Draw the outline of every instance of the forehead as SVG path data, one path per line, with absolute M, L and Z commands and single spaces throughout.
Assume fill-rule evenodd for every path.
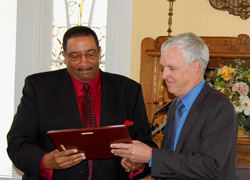
M 180 64 L 185 63 L 182 51 L 177 45 L 174 45 L 169 47 L 162 53 L 160 63 L 163 65 L 176 65 Z
M 96 49 L 97 48 L 94 38 L 91 36 L 85 36 L 83 37 L 76 37 L 68 39 L 67 44 L 67 49 L 68 53 L 70 51 L 84 51 L 92 49 Z

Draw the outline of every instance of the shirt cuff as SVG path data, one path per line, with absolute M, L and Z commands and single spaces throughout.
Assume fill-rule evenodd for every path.
M 143 167 L 143 168 L 139 170 L 134 172 L 130 172 L 129 176 L 130 180 L 133 180 L 133 177 L 143 172 L 143 171 L 145 167 Z
M 151 167 L 152 165 L 152 155 L 149 161 L 149 165 L 147 166 Z
M 44 166 L 44 159 L 47 154 L 45 154 L 42 159 L 41 163 L 40 164 L 40 171 L 39 175 L 44 178 L 50 180 L 52 180 L 53 170 L 54 169 L 46 169 Z

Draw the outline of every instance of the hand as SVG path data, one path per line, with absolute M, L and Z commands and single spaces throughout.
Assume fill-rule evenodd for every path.
M 124 169 L 128 172 L 133 171 L 137 171 L 143 168 L 144 168 L 145 164 L 143 163 L 134 163 L 129 160 L 125 158 L 124 157 L 121 161 L 121 164 Z
M 86 158 L 84 153 L 76 153 L 79 152 L 75 149 L 60 151 L 57 149 L 47 154 L 46 155 L 44 159 L 44 164 L 45 168 L 50 169 L 66 169 L 75 165 L 79 163 Z
M 139 141 L 132 141 L 132 144 L 122 143 L 111 144 L 111 149 L 112 147 L 111 153 L 116 154 L 114 155 L 119 156 L 128 159 L 133 162 L 136 163 L 148 163 L 149 160 L 152 154 L 152 148 L 145 144 Z

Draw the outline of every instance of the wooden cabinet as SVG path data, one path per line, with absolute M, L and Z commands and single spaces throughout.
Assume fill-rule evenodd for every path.
M 165 83 L 162 79 L 162 68 L 160 64 L 160 56 L 161 54 L 160 49 L 162 44 L 167 38 L 167 36 L 160 36 L 154 40 L 155 39 L 150 38 L 146 38 L 142 40 L 141 47 L 141 60 L 140 83 L 141 83 L 149 121 L 151 123 L 154 113 L 168 102 L 172 101 L 176 97 L 172 94 L 168 93 L 166 88 Z M 223 61 L 226 64 L 234 64 L 234 59 L 239 58 L 245 61 L 245 66 L 250 66 L 250 39 L 248 35 L 244 34 L 241 34 L 236 37 L 201 37 L 209 48 L 210 52 L 210 60 L 208 66 L 210 68 L 214 68 L 218 67 L 219 61 Z M 237 164 L 244 165 L 250 165 L 250 138 L 238 138 L 237 143 Z M 155 119 L 153 125 L 160 124 L 165 120 L 166 114 L 159 114 Z M 160 147 L 163 135 L 161 134 L 154 134 L 153 139 L 157 144 Z
M 236 163 L 238 165 L 246 165 L 250 166 L 250 138 L 237 138 L 237 146 Z

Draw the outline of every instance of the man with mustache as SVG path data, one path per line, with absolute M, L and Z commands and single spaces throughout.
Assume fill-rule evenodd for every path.
M 66 69 L 51 72 L 37 73 L 26 78 L 20 105 L 19 105 L 10 130 L 7 136 L 8 142 L 8 153 L 15 166 L 24 172 L 23 180 L 31 179 L 40 180 L 38 179 L 69 180 L 122 180 L 137 179 L 147 170 L 144 163 L 133 163 L 128 160 L 119 158 L 89 161 L 85 160 L 85 154 L 77 152 L 77 149 L 71 149 L 59 152 L 49 137 L 46 133 L 51 130 L 72 129 L 85 127 L 94 127 L 116 125 L 123 124 L 126 119 L 133 122 L 132 126 L 127 127 L 129 133 L 132 139 L 141 141 L 150 146 L 156 147 L 152 140 L 144 102 L 141 87 L 138 83 L 120 75 L 103 72 L 99 69 L 99 64 L 101 49 L 99 45 L 98 39 L 94 31 L 87 27 L 79 26 L 69 29 L 65 34 L 63 40 L 63 45 Z M 83 102 L 87 93 L 89 93 L 93 100 L 94 121 L 86 123 L 86 114 L 83 109 L 86 108 Z

